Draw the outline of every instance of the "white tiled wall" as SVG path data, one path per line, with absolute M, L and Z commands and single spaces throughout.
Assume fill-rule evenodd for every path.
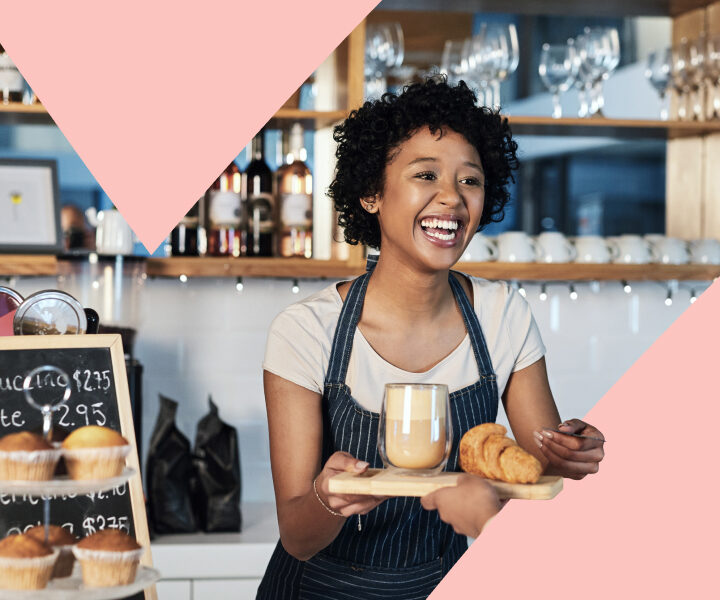
M 160 392 L 180 402 L 178 425 L 192 441 L 197 421 L 207 412 L 207 395 L 211 393 L 224 419 L 238 429 L 241 444 L 244 502 L 273 500 L 261 372 L 266 330 L 275 315 L 291 303 L 331 283 L 326 281 L 301 281 L 299 295 L 292 294 L 290 280 L 245 279 L 243 291 L 238 292 L 232 279 L 192 279 L 183 284 L 176 280 L 147 280 L 142 288 L 135 355 L 145 366 L 143 428 L 145 449 L 157 414 L 157 397 Z M 570 299 L 568 284 L 547 284 L 548 300 L 539 300 L 540 284 L 525 284 L 525 291 L 547 347 L 547 361 L 551 385 L 562 417 L 583 416 L 633 363 L 689 305 L 691 288 L 699 295 L 708 285 L 683 283 L 674 292 L 672 306 L 665 306 L 668 289 L 664 283 L 633 283 L 630 295 L 624 292 L 619 281 L 596 284 L 576 284 L 577 300 Z M 16 280 L 13 284 L 23 295 L 49 287 L 68 286 L 68 282 L 37 278 Z M 68 291 L 81 296 L 80 292 L 67 287 Z

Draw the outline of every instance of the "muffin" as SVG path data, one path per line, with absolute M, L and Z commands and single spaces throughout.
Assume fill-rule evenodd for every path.
M 135 539 L 119 530 L 113 529 L 104 529 L 88 536 L 76 544 L 72 551 L 82 567 L 83 584 L 90 587 L 101 587 L 127 585 L 134 582 L 139 562 L 144 550 L 137 543 Z
M 58 550 L 59 554 L 52 573 L 52 578 L 59 578 L 71 576 L 75 559 L 71 549 L 77 541 L 77 538 L 66 529 L 56 525 L 49 525 L 49 533 L 47 544 L 53 549 Z M 26 534 L 41 542 L 45 543 L 45 528 L 42 524 L 27 530 Z
M 99 426 L 88 426 L 77 429 L 67 436 L 62 445 L 65 461 L 70 478 L 76 480 L 101 479 L 114 477 L 122 473 L 126 457 L 130 451 L 129 442 L 115 430 Z
M 0 480 L 48 480 L 52 478 L 57 464 L 62 452 L 56 448 L 39 435 L 28 432 L 20 432 L 6 435 L 0 439 Z
M 7 537 L 0 542 L 0 588 L 4 589 L 25 590 L 44 589 L 50 579 L 54 564 L 58 555 L 58 550 L 52 550 L 42 542 L 24 534 L 15 534 Z

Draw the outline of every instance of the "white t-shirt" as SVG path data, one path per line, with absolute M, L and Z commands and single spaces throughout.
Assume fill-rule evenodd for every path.
M 310 390 L 322 394 L 334 336 L 343 302 L 334 284 L 288 307 L 274 319 L 270 328 L 263 365 L 264 369 Z M 471 276 L 474 298 L 474 307 L 483 332 L 496 376 L 499 394 L 502 395 L 511 373 L 529 366 L 544 356 L 545 350 L 538 328 L 526 300 L 505 282 L 493 282 Z M 376 353 L 357 327 L 345 380 L 354 398 L 366 410 L 380 412 L 385 383 L 446 383 L 452 392 L 473 384 L 479 379 L 479 372 L 468 333 L 459 345 L 439 363 L 426 372 L 419 373 L 404 371 L 389 363 Z

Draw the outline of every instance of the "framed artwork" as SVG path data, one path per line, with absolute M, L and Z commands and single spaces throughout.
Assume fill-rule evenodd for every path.
M 63 243 L 60 220 L 60 201 L 56 161 L 49 160 L 0 159 L 0 253 L 34 253 L 57 254 L 62 251 Z

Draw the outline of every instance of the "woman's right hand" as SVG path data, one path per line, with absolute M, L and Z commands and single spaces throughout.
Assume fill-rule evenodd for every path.
M 348 453 L 339 451 L 331 455 L 325 464 L 321 472 L 316 479 L 317 492 L 323 502 L 334 511 L 340 513 L 346 517 L 357 514 L 366 514 L 383 502 L 387 498 L 367 495 L 336 494 L 330 492 L 328 480 L 335 475 L 345 472 L 362 473 L 368 469 L 369 463 L 358 460 Z

